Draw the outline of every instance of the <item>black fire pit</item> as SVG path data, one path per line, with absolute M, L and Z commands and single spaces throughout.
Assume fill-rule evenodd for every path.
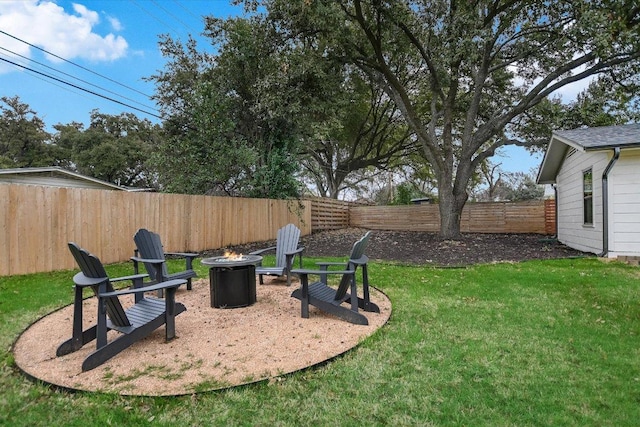
M 250 306 L 255 303 L 257 299 L 256 292 L 256 281 L 255 266 L 262 261 L 262 257 L 255 255 L 244 255 L 236 257 L 228 257 L 222 256 L 202 259 L 201 263 L 210 267 L 210 289 L 211 307 L 218 308 L 233 308 Z

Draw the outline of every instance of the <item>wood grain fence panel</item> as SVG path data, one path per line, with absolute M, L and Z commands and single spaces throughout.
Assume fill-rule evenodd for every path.
M 439 214 L 437 205 L 428 205 L 385 206 L 357 206 L 350 209 L 351 221 L 351 226 L 371 229 L 398 230 L 413 231 L 435 231 L 439 230 Z
M 305 235 L 311 233 L 311 202 L 302 202 L 304 210 L 297 212 L 297 202 L 262 199 L 253 199 L 149 193 L 131 193 L 105 190 L 47 187 L 16 184 L 1 184 L 0 192 L 0 275 L 8 275 L 77 268 L 67 248 L 67 242 L 74 241 L 97 255 L 106 263 L 127 261 L 133 254 L 133 236 L 138 229 L 144 227 L 159 233 L 168 251 L 200 251 L 238 244 L 273 239 L 278 228 L 288 223 L 295 223 Z
M 52 259 L 51 271 L 61 268 L 59 264 L 61 261 L 57 256 L 65 250 L 68 252 L 67 247 L 69 232 L 69 224 L 70 220 L 69 216 L 73 216 L 73 209 L 70 209 L 70 205 L 69 201 L 70 197 L 70 190 L 66 188 L 61 188 L 56 191 L 52 188 L 47 188 L 48 196 L 52 202 L 52 231 L 50 237 L 52 250 L 50 255 Z M 67 265 L 72 262 L 70 257 L 62 264 Z M 70 254 L 67 255 L 65 251 L 65 256 L 70 256 Z
M 44 193 L 43 202 L 43 208 L 45 215 L 45 220 L 43 225 L 47 238 L 42 240 L 43 249 L 40 255 L 43 257 L 44 268 L 48 270 L 54 270 L 56 267 L 54 257 L 53 259 L 54 247 L 59 243 L 56 239 L 58 235 L 57 225 L 58 221 L 59 203 L 57 198 L 51 197 L 51 192 L 49 187 L 42 187 Z
M 9 197 L 7 200 L 9 217 L 9 226 L 7 230 L 8 238 L 4 240 L 9 242 L 10 246 L 8 261 L 9 267 L 8 265 L 9 274 L 16 274 L 16 271 L 21 271 L 16 269 L 17 265 L 23 265 L 19 257 L 19 254 L 21 246 L 19 236 L 19 230 L 23 221 L 23 219 L 19 217 L 20 213 L 19 208 L 22 203 L 27 201 L 22 199 L 22 193 L 14 186 L 10 186 Z M 24 265 L 23 272 L 29 271 L 29 267 Z
M 0 276 L 10 275 L 10 261 L 12 242 L 10 239 L 9 227 L 14 224 L 10 224 L 11 219 L 10 212 L 11 203 L 10 200 L 10 187 L 6 185 L 0 185 L 0 200 L 4 200 L 8 203 L 0 203 L 0 238 L 3 240 L 0 240 Z
M 12 264 L 12 249 L 13 243 L 10 229 L 15 226 L 11 210 L 13 205 L 11 198 L 11 187 L 7 185 L 0 185 L 0 200 L 7 202 L 3 203 L 0 203 L 0 276 L 8 275 L 11 274 L 10 268 Z
M 313 231 L 332 230 L 350 227 L 350 208 L 354 203 L 325 198 L 314 198 L 309 200 L 311 201 L 311 227 Z
M 506 223 L 504 232 L 509 233 L 534 233 L 545 234 L 545 217 L 544 204 L 539 201 L 531 202 L 509 203 L 505 204 L 505 213 Z
M 205 196 L 198 196 L 194 195 L 186 199 L 189 203 L 188 209 L 190 214 L 190 219 L 191 223 L 187 233 L 185 236 L 182 248 L 180 251 L 196 251 L 198 250 L 193 248 L 199 248 L 204 246 L 207 237 L 203 225 L 205 218 L 204 212 L 205 204 Z
M 555 199 L 546 199 L 544 207 L 545 207 L 545 234 L 550 235 L 556 235 L 557 232 L 556 227 L 556 203 Z
M 209 211 L 207 219 L 207 223 L 209 228 L 207 234 L 211 239 L 210 243 L 212 248 L 218 248 L 223 247 L 227 244 L 224 239 L 224 231 L 223 226 L 225 213 L 223 209 L 225 205 L 220 197 L 211 197 L 209 200 Z
M 136 193 L 74 188 L 60 188 L 13 184 L 1 184 L 0 192 L 0 275 L 7 275 L 77 268 L 67 248 L 67 241 L 74 241 L 99 256 L 106 263 L 125 261 L 134 253 L 133 236 L 138 229 L 144 227 L 159 233 L 168 251 L 200 251 L 233 245 L 274 239 L 277 229 L 288 223 L 295 223 L 305 236 L 313 231 L 351 227 L 375 229 L 438 232 L 440 225 L 438 206 L 430 204 L 401 206 L 364 206 L 342 201 L 319 199 L 296 201 L 253 199 L 149 193 Z M 548 219 L 550 213 L 556 214 L 554 205 L 540 201 L 521 203 L 468 203 L 463 212 L 461 224 L 463 232 L 532 233 L 548 234 L 551 226 L 555 227 L 555 217 Z
M 13 242 L 12 251 L 15 257 L 26 267 L 25 271 L 29 273 L 37 271 L 36 262 L 37 250 L 39 246 L 39 239 L 45 238 L 40 231 L 36 232 L 33 227 L 37 220 L 37 216 L 41 214 L 41 211 L 36 203 L 37 187 L 34 191 L 28 192 L 16 192 L 14 196 L 15 210 L 12 217 L 18 220 L 14 222 L 12 244 Z M 36 250 L 31 250 L 32 247 Z
M 547 234 L 546 217 L 543 201 L 513 203 L 509 202 L 481 203 L 468 203 L 463 210 L 461 217 L 461 231 L 471 233 L 530 233 Z M 351 206 L 350 211 L 350 226 L 372 229 L 397 230 L 432 232 L 439 232 L 440 226 L 439 205 L 425 204 L 419 205 L 391 206 Z

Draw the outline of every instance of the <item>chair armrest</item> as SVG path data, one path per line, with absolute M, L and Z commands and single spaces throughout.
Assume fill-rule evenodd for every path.
M 328 267 L 333 266 L 339 266 L 345 268 L 347 267 L 348 263 L 349 262 L 316 262 L 316 264 L 319 268 L 324 270 L 328 270 Z
M 320 275 L 320 281 L 327 285 L 328 282 L 327 277 L 327 273 L 331 274 L 335 274 L 335 270 L 329 270 L 329 267 L 333 266 L 337 266 L 343 269 L 349 268 L 349 262 L 316 262 L 316 264 L 320 269 L 324 273 Z
M 96 278 L 92 278 L 85 276 L 82 272 L 78 272 L 80 273 L 75 274 L 73 278 L 74 284 L 81 287 L 97 285 L 109 280 L 109 278 L 107 277 Z
M 133 262 L 134 269 L 134 273 L 138 275 L 139 269 L 139 263 L 147 264 L 151 264 L 155 273 L 153 280 L 161 280 L 163 277 L 163 268 L 165 261 L 164 259 L 150 259 L 142 258 L 135 256 L 130 258 Z M 148 268 L 147 269 L 148 273 L 151 273 Z
M 170 288 L 176 288 L 182 285 L 187 283 L 187 281 L 183 279 L 176 279 L 171 281 L 161 282 L 153 285 L 137 288 L 132 288 L 109 292 L 104 293 L 100 293 L 98 296 L 102 298 L 110 298 L 115 297 L 123 295 L 148 292 Z
M 358 265 L 364 265 L 368 263 L 369 259 L 366 255 L 362 255 L 360 258 L 356 259 L 349 259 L 349 263 L 352 263 Z
M 300 254 L 304 251 L 305 247 L 301 246 L 302 247 L 299 247 L 295 250 L 290 252 L 286 252 L 285 255 L 293 255 Z
M 185 259 L 185 265 L 187 270 L 193 270 L 193 265 L 192 267 L 193 259 L 194 259 L 200 255 L 196 253 L 173 252 L 168 252 L 164 255 L 175 256 L 180 257 Z
M 148 259 L 137 257 L 130 257 L 131 260 L 135 262 L 149 263 L 152 264 L 161 264 L 165 262 L 165 260 L 163 259 Z
M 199 254 L 198 253 L 194 253 L 174 252 L 166 252 L 165 255 L 177 256 L 187 258 L 195 258 L 199 256 Z
M 144 273 L 146 274 L 137 274 L 126 276 L 114 278 L 110 279 L 111 282 L 128 281 L 128 280 L 133 281 L 143 279 L 148 277 L 148 274 Z
M 82 287 L 86 286 L 90 286 L 97 285 L 106 281 L 114 282 L 131 280 L 133 282 L 148 277 L 148 274 L 139 274 L 121 277 L 110 279 L 107 277 L 96 278 L 92 278 L 85 276 L 81 271 L 72 277 L 75 284 Z
M 253 251 L 248 254 L 253 255 L 260 255 L 268 251 L 276 250 L 277 247 L 275 246 L 271 246 L 273 247 L 270 247 L 254 251 Z
M 294 269 L 290 271 L 295 274 L 306 275 L 315 275 L 338 274 L 354 274 L 356 270 L 342 270 L 338 271 L 336 270 L 330 271 L 322 270 L 300 269 Z

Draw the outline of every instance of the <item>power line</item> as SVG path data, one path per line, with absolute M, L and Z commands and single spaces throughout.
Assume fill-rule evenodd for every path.
M 157 118 L 162 119 L 158 110 L 154 107 L 149 106 L 110 90 L 74 76 L 72 74 L 66 73 L 0 46 L 0 49 L 10 53 L 27 61 L 31 61 L 39 66 L 51 70 L 56 73 L 90 86 L 143 107 L 139 108 L 129 104 L 62 79 L 50 74 L 28 67 L 26 63 L 22 64 L 0 57 L 0 60 L 30 72 L 32 76 L 59 87 L 66 88 L 53 82 L 58 82 L 64 85 L 101 98 L 116 103 Z M 37 46 L 5 31 L 0 30 L 0 34 L 3 34 L 60 60 L 141 95 L 147 99 L 152 100 L 152 96 L 109 77 L 96 72 L 90 69 Z M 171 11 L 161 5 L 155 0 L 150 0 L 157 8 L 185 27 L 188 31 L 193 31 L 185 21 Z M 134 4 L 148 15 L 170 30 L 176 32 L 170 25 L 147 10 L 137 0 L 133 0 Z M 197 16 L 190 10 L 177 0 L 173 0 L 174 3 L 193 17 L 200 20 L 202 17 Z M 152 110 L 158 112 L 157 114 L 147 110 Z M 7 58 L 12 58 L 8 54 Z
M 189 31 L 193 31 L 189 25 L 188 25 L 177 16 L 162 6 L 155 0 L 151 0 L 152 3 L 156 5 L 156 6 L 174 19 L 181 24 Z
M 61 60 L 84 70 L 105 79 L 118 85 L 140 94 L 147 98 L 151 98 L 151 96 L 140 91 L 115 80 L 106 76 L 100 74 L 92 70 L 68 60 L 60 56 L 46 50 L 30 43 L 17 37 L 2 30 L 0 30 L 0 33 L 19 41 L 41 51 Z
M 191 10 L 186 7 L 180 2 L 177 0 L 173 0 L 174 3 L 180 7 L 185 11 L 191 15 L 193 17 L 199 20 L 203 19 L 202 18 L 201 16 L 198 16 L 191 11 Z
M 151 17 L 162 25 L 168 28 L 172 31 L 176 33 L 179 33 L 172 26 L 163 21 L 159 18 L 150 12 L 136 1 L 137 0 L 132 0 L 134 4 L 146 14 Z
M 110 90 L 97 85 L 87 81 L 74 76 L 70 74 L 56 69 L 52 67 L 12 51 L 6 48 L 0 46 L 0 50 L 3 50 L 11 54 L 34 63 L 58 73 L 79 81 L 81 82 L 117 96 L 139 105 L 146 108 L 154 108 L 147 105 L 141 103 L 135 100 L 119 94 Z
M 86 94 L 78 91 L 53 81 L 48 80 L 40 75 L 31 73 L 31 70 L 23 70 L 32 77 L 46 83 L 54 86 L 58 88 L 66 91 L 77 96 L 80 96 L 86 99 L 92 99 Z
M 15 66 L 32 72 L 41 75 L 45 77 L 67 85 L 91 94 L 118 104 L 132 109 L 157 118 L 162 119 L 160 115 L 147 111 L 125 103 L 90 90 L 76 85 L 58 78 L 33 69 L 1 57 L 0 56 L 0 61 L 6 62 Z

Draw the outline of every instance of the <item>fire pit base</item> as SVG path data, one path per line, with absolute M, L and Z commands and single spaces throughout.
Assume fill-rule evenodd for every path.
M 255 266 L 251 265 L 247 266 L 222 268 L 210 268 L 210 285 L 211 307 L 218 308 L 234 308 L 250 306 L 255 303 L 257 299 L 256 292 Z
M 255 255 L 244 255 L 237 259 L 229 259 L 225 257 L 220 257 L 208 258 L 201 260 L 201 263 L 209 266 L 211 307 L 218 308 L 234 308 L 250 306 L 255 303 L 257 299 L 256 292 L 256 280 L 255 265 L 262 261 L 262 257 Z

